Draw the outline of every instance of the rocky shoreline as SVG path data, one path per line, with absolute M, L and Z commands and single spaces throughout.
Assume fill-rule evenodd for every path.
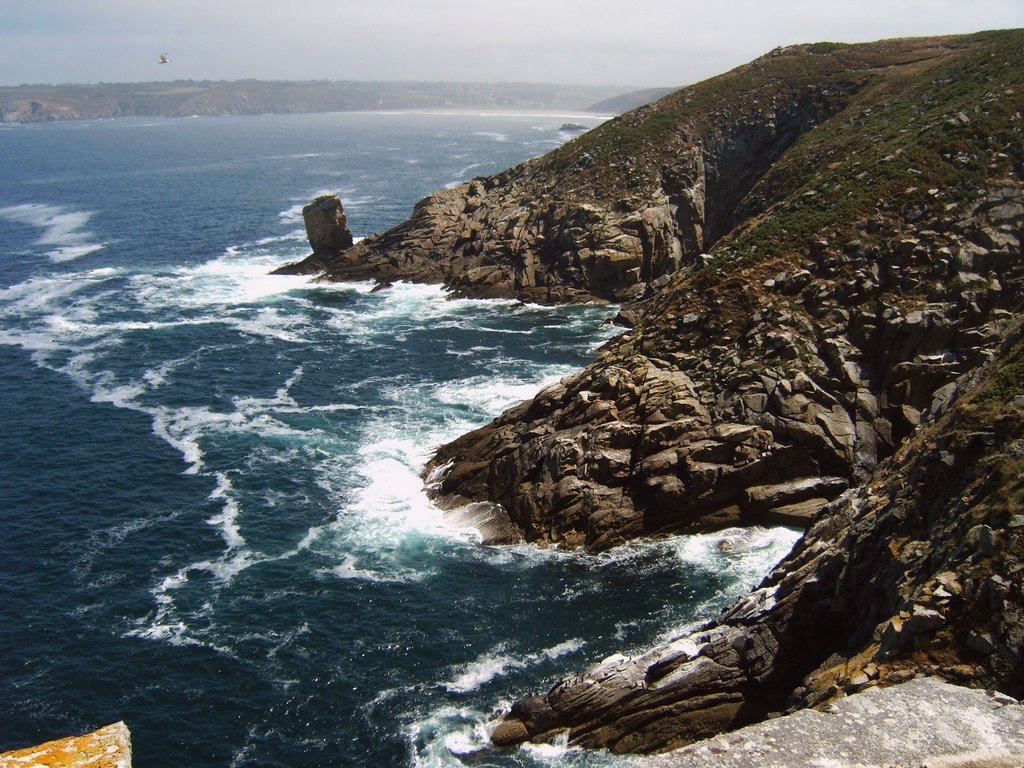
M 922 675 L 1024 695 L 1023 573 L 1024 567 L 1024 366 L 1020 325 L 1024 303 L 1024 88 L 1024 32 L 1008 31 L 960 37 L 790 47 L 611 121 L 545 157 L 421 200 L 408 222 L 352 246 L 323 248 L 287 270 L 333 278 L 442 282 L 459 296 L 508 296 L 540 302 L 627 301 L 619 316 L 631 328 L 605 346 L 593 364 L 438 451 L 424 473 L 436 502 L 479 523 L 488 542 L 525 541 L 599 551 L 634 538 L 766 522 L 807 526 L 805 538 L 756 591 L 695 632 L 637 657 L 614 656 L 542 694 L 520 700 L 493 732 L 498 745 L 568 736 L 570 743 L 625 752 L 662 751 L 784 711 L 820 706 L 849 692 L 897 683 Z

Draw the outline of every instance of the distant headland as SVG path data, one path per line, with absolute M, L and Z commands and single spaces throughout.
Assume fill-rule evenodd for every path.
M 0 123 L 28 123 L 83 119 L 97 119 L 132 116 L 167 117 L 305 113 L 344 111 L 429 109 L 477 109 L 511 110 L 522 109 L 588 111 L 607 114 L 622 112 L 650 101 L 653 90 L 634 91 L 620 86 L 560 85 L 529 83 L 473 83 L 389 81 L 205 81 L 183 80 L 157 82 L 0 86 Z

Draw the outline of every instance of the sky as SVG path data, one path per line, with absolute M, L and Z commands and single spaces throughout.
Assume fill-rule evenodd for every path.
M 682 86 L 730 69 L 781 45 L 822 41 L 854 42 L 896 37 L 965 33 L 989 29 L 1024 27 L 1024 0 L 504 0 L 0 0 L 0 85 L 189 80 L 432 80 L 474 82 L 525 82 L 653 87 Z M 162 51 L 172 59 L 168 64 L 156 63 Z

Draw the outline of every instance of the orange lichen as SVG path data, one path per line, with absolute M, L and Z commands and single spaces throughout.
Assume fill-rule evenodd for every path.
M 0 768 L 75 768 L 87 766 L 91 768 L 131 768 L 131 750 L 130 733 L 122 721 L 82 736 L 59 739 L 36 746 L 7 752 L 0 754 Z

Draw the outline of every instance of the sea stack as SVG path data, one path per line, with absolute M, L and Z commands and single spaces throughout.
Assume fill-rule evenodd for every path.
M 308 240 L 316 257 L 333 257 L 353 246 L 353 237 L 347 225 L 347 218 L 340 199 L 336 194 L 320 195 L 302 209 L 302 213 Z
M 302 260 L 284 265 L 274 270 L 271 274 L 311 275 L 323 272 L 327 265 L 337 260 L 340 255 L 352 247 L 353 237 L 347 225 L 347 218 L 340 199 L 336 194 L 326 194 L 317 197 L 303 207 L 302 212 L 307 237 L 313 252 Z

